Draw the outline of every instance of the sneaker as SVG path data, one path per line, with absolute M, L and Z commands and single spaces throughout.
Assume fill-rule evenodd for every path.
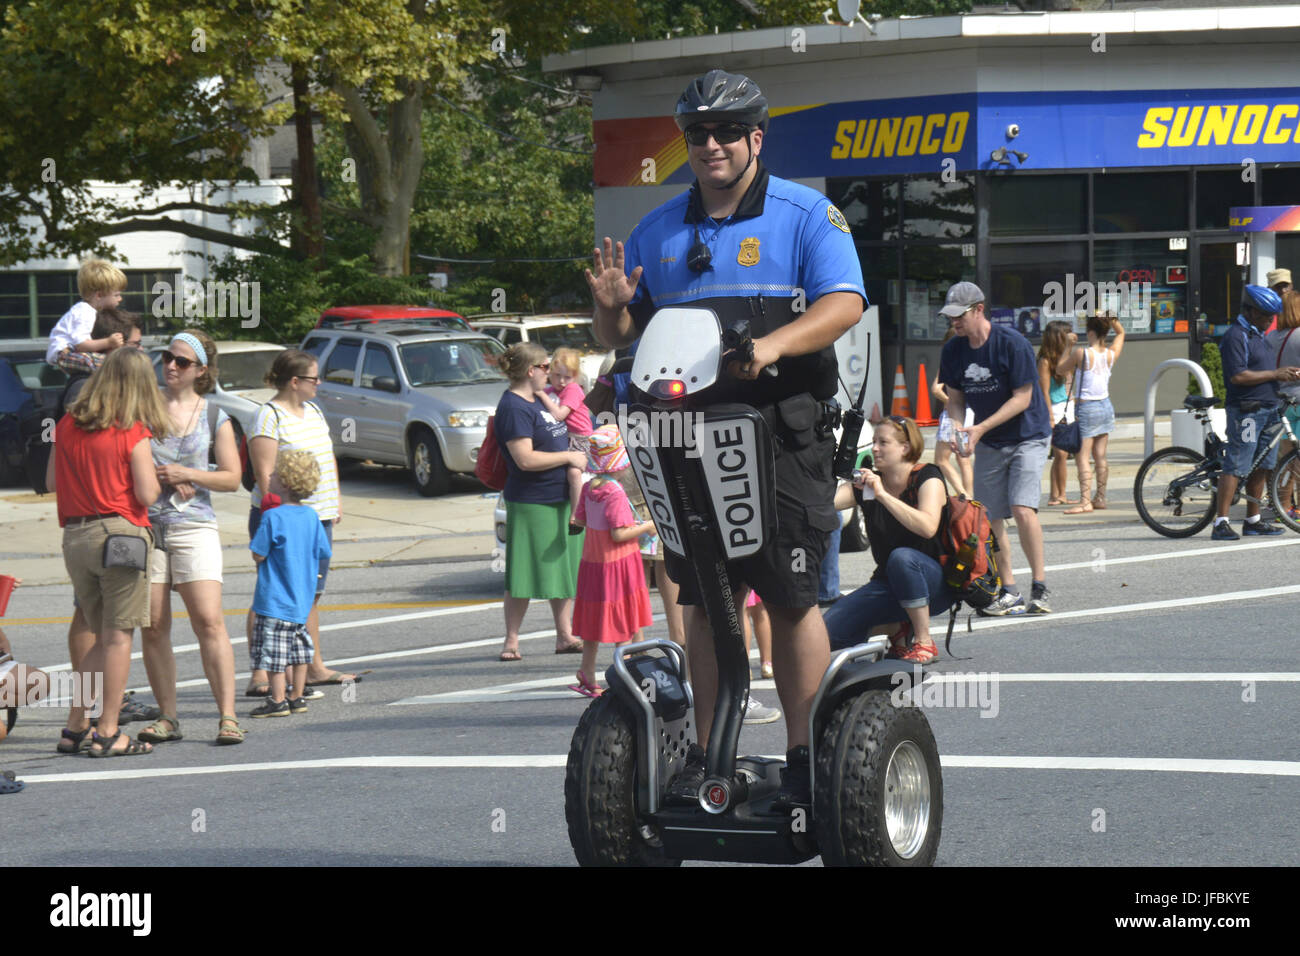
M 779 708 L 764 706 L 750 695 L 747 702 L 743 720 L 744 724 L 764 724 L 774 722 L 780 719 L 782 714 Z
M 299 697 L 294 699 L 288 700 L 289 708 L 292 714 L 306 713 L 309 709 L 307 702 L 304 697 Z
M 306 687 L 299 698 L 307 701 L 320 699 L 324 698 L 325 694 L 317 688 L 311 687 Z M 291 685 L 287 685 L 287 693 L 290 694 L 296 689 Z
M 1271 536 L 1284 534 L 1285 529 L 1280 525 L 1271 521 L 1261 520 L 1258 522 L 1252 523 L 1248 522 L 1244 523 L 1242 534 L 1245 536 Z
M 978 610 L 979 616 L 1014 616 L 1026 614 L 1026 606 L 1022 595 L 1004 590 L 997 599 L 986 608 Z
M 1212 532 L 1212 540 L 1239 540 L 1240 536 L 1231 528 L 1228 522 L 1218 522 L 1214 524 Z
M 698 804 L 698 791 L 706 776 L 706 752 L 697 744 L 691 744 L 688 749 L 685 766 L 670 782 L 664 801 L 666 805 L 679 805 L 694 806 Z
M 1044 614 L 1051 613 L 1051 609 L 1048 597 L 1050 592 L 1046 587 L 1035 584 L 1032 589 L 1031 599 L 1028 605 L 1026 613 L 1031 614 Z
M 152 722 L 162 718 L 162 712 L 160 708 L 139 703 L 134 698 L 134 692 L 124 693 L 118 721 L 125 724 L 134 721 L 143 721 Z
M 290 703 L 286 700 L 276 702 L 269 699 L 264 703 L 250 712 L 250 716 L 254 718 L 283 717 L 289 717 L 291 713 Z
M 786 766 L 781 769 L 781 786 L 771 808 L 771 812 L 777 814 L 785 814 L 797 807 L 811 807 L 813 802 L 809 748 L 805 746 L 799 746 L 788 751 L 786 757 Z

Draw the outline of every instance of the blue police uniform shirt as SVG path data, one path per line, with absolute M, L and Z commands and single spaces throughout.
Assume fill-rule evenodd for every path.
M 267 558 L 259 564 L 253 606 L 254 613 L 294 623 L 305 624 L 315 597 L 320 559 L 332 556 L 332 548 L 317 512 L 309 506 L 285 504 L 264 512 L 250 546 L 252 552 Z
M 568 500 L 566 469 L 563 465 L 543 471 L 525 472 L 516 465 L 509 452 L 507 442 L 517 438 L 530 437 L 534 451 L 547 452 L 565 452 L 570 447 L 567 426 L 549 414 L 538 399 L 530 402 L 508 390 L 502 396 L 495 414 L 494 434 L 504 454 L 507 467 L 507 479 L 503 491 L 504 500 L 520 503 L 552 504 Z
M 944 345 L 940 361 L 940 380 L 943 385 L 962 390 L 966 407 L 973 409 L 976 424 L 995 414 L 1011 397 L 1014 390 L 1027 384 L 1032 385 L 1030 404 L 1024 412 L 984 434 L 981 443 L 994 447 L 1004 447 L 1051 436 L 1050 414 L 1040 387 L 1034 352 L 1027 339 L 1016 330 L 994 325 L 986 342 L 980 348 L 972 348 L 967 337 L 957 335 Z
M 640 333 L 658 308 L 691 304 L 715 308 L 724 323 L 739 318 L 749 318 L 754 339 L 794 320 L 823 295 L 834 292 L 853 292 L 868 306 L 858 255 L 843 214 L 823 195 L 810 188 L 773 176 L 757 161 L 758 172 L 734 214 L 719 222 L 705 215 L 698 199 L 698 184 L 644 216 L 625 244 L 626 271 L 630 274 L 639 264 L 644 270 L 629 309 Z M 738 383 L 724 399 L 768 401 L 807 390 L 825 399 L 835 392 L 833 346 L 812 355 L 779 360 L 780 377 L 761 383 Z M 699 240 L 711 250 L 711 268 L 697 273 L 687 267 L 688 251 L 695 245 L 697 225 Z M 826 394 L 821 393 L 828 375 L 830 386 Z
M 1277 369 L 1277 352 L 1266 336 L 1246 320 L 1243 315 L 1239 315 L 1233 325 L 1224 333 L 1220 347 L 1226 395 L 1225 405 L 1237 407 L 1244 401 L 1258 401 L 1270 406 L 1277 406 L 1278 396 L 1276 383 L 1270 381 L 1251 386 L 1233 385 L 1231 378 L 1243 371 L 1269 371 Z

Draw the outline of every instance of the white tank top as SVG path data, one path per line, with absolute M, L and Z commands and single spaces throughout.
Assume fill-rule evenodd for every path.
M 1109 394 L 1108 385 L 1112 369 L 1111 362 L 1112 353 L 1108 350 L 1099 358 L 1091 348 L 1084 348 L 1084 358 L 1089 366 L 1084 372 L 1076 372 L 1083 375 L 1080 387 L 1080 401 L 1107 399 Z

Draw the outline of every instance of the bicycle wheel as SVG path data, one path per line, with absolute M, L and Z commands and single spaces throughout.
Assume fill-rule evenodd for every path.
M 1279 521 L 1293 531 L 1300 533 L 1300 521 L 1291 516 L 1300 505 L 1300 450 L 1294 450 L 1280 459 L 1272 474 L 1269 484 L 1269 496 Z
M 1139 515 L 1147 526 L 1161 535 L 1178 538 L 1193 536 L 1205 528 L 1213 518 L 1215 510 L 1217 472 L 1208 472 L 1194 482 L 1176 487 L 1174 483 L 1189 476 L 1207 461 L 1202 454 L 1184 447 L 1172 447 L 1157 451 L 1144 461 L 1137 474 L 1134 486 L 1134 500 Z

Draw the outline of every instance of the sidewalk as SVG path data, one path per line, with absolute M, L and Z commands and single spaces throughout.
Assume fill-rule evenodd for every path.
M 452 493 L 438 498 L 420 498 L 404 469 L 347 465 L 342 472 L 343 520 L 335 532 L 333 566 L 342 568 L 390 564 L 413 564 L 489 558 L 494 547 L 493 518 L 495 494 L 489 494 L 472 478 L 454 478 Z M 0 571 L 22 578 L 28 586 L 66 583 L 54 496 L 37 496 L 20 488 L 0 490 Z M 1138 521 L 1132 499 L 1132 483 L 1143 458 L 1142 418 L 1121 418 L 1109 444 L 1110 475 L 1107 510 L 1079 516 L 1064 516 L 1062 508 L 1046 508 L 1047 476 L 1043 478 L 1044 498 L 1040 517 L 1046 531 L 1060 526 L 1105 525 Z M 221 530 L 226 574 L 254 573 L 247 537 L 249 494 L 242 491 L 212 496 Z M 1156 448 L 1168 445 L 1169 423 L 1157 423 Z M 1077 474 L 1071 462 L 1067 489 L 1077 495 Z M 934 429 L 922 429 L 932 449 Z

